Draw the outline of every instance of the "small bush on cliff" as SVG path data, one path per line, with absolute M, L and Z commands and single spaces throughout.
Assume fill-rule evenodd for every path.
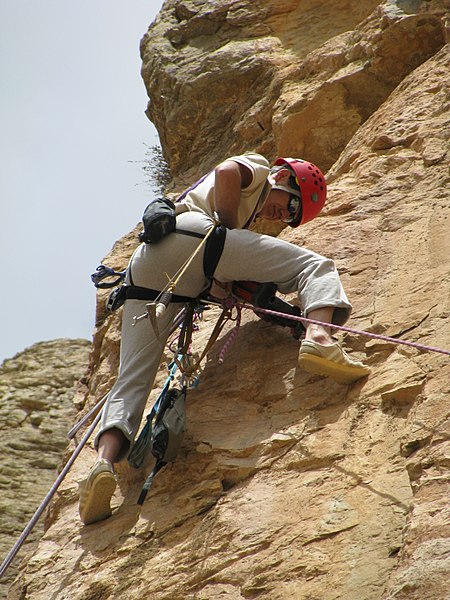
M 164 192 L 172 179 L 170 168 L 162 153 L 162 148 L 158 145 L 149 146 L 145 143 L 146 150 L 143 170 L 147 177 L 147 183 L 149 183 L 153 191 L 158 195 L 164 195 Z

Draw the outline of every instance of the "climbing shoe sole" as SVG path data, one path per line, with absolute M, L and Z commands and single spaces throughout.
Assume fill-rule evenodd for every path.
M 350 358 L 340 346 L 338 343 L 331 346 L 325 346 L 311 341 L 303 340 L 298 359 L 299 366 L 310 373 L 329 377 L 341 384 L 350 384 L 366 376 L 370 373 L 370 369 L 363 364 Z
M 113 472 L 103 471 L 89 478 L 80 484 L 80 499 L 79 512 L 82 522 L 86 525 L 103 520 L 111 516 L 112 512 L 110 504 L 111 500 L 116 488 L 116 482 Z

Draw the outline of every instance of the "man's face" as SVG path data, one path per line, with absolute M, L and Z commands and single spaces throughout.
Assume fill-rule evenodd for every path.
M 272 189 L 268 195 L 261 210 L 258 215 L 265 219 L 275 221 L 287 221 L 291 216 L 288 209 L 288 206 L 290 195 L 287 191 L 276 189 Z

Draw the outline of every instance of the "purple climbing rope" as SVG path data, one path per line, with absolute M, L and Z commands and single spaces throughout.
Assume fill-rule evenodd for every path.
M 235 304 L 237 312 L 236 321 L 235 325 L 229 334 L 227 339 L 222 349 L 219 354 L 218 363 L 222 365 L 225 359 L 225 355 L 236 340 L 241 322 L 241 306 Z
M 366 336 L 373 339 L 377 339 L 396 344 L 412 347 L 420 350 L 439 353 L 450 356 L 450 351 L 439 348 L 399 339 L 369 332 L 332 324 L 332 328 L 359 335 Z M 266 314 L 285 318 L 303 322 L 329 326 L 330 324 L 300 316 L 290 315 L 276 311 L 243 304 L 238 305 L 242 308 L 252 309 L 256 313 L 260 312 Z
M 78 456 L 97 425 L 101 417 L 101 410 L 85 434 L 52 486 L 49 491 L 18 539 L 0 566 L 0 578 L 2 577 L 36 524 L 70 469 Z

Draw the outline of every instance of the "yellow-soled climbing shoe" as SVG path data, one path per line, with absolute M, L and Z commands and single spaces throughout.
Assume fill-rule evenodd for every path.
M 87 479 L 82 481 L 79 485 L 79 512 L 82 522 L 87 525 L 110 517 L 112 513 L 110 503 L 116 487 L 116 482 L 112 465 L 107 459 L 99 459 L 92 468 Z
M 310 373 L 327 376 L 342 384 L 350 384 L 366 376 L 370 373 L 370 369 L 362 363 L 351 358 L 337 342 L 331 345 L 324 345 L 308 340 L 303 340 L 301 346 L 298 359 L 298 365 Z

